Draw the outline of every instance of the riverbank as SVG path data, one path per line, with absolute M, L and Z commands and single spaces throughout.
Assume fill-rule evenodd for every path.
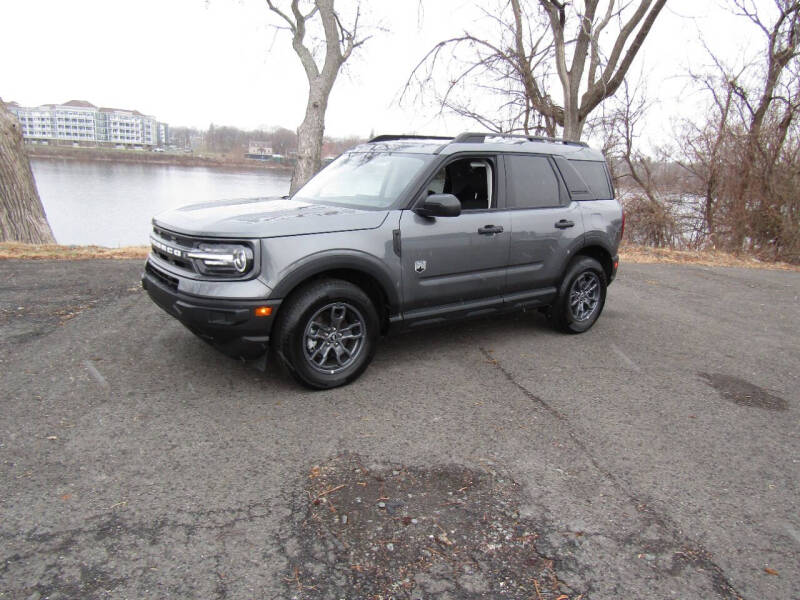
M 619 248 L 620 262 L 644 264 L 653 263 L 686 264 L 720 267 L 739 267 L 759 269 L 795 271 L 800 271 L 800 265 L 775 261 L 776 262 L 764 261 L 752 256 L 734 254 L 713 250 L 676 250 L 639 245 L 624 244 Z
M 114 248 L 92 245 L 66 245 L 48 244 L 42 245 L 13 242 L 1 242 L 0 247 L 0 260 L 7 259 L 23 259 L 72 260 L 103 259 L 145 259 L 150 250 L 148 246 L 130 246 Z
M 774 270 L 800 271 L 800 266 L 777 262 L 764 262 L 754 258 L 713 251 L 684 251 L 626 245 L 620 248 L 620 264 L 631 263 L 645 264 L 654 263 L 679 264 L 722 267 L 737 267 Z M 0 259 L 25 259 L 76 260 L 99 259 L 145 259 L 149 252 L 149 246 L 131 246 L 116 248 L 110 248 L 99 246 L 34 245 L 15 242 L 0 243 Z
M 30 158 L 104 162 L 113 162 L 194 167 L 241 169 L 260 171 L 273 171 L 285 173 L 292 171 L 293 166 L 271 162 L 242 158 L 233 158 L 225 156 L 192 154 L 169 152 L 158 153 L 150 151 L 143 151 L 106 148 L 95 148 L 26 144 L 26 150 Z

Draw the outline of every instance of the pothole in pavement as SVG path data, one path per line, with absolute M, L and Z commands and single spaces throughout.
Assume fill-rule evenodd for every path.
M 723 398 L 744 406 L 784 411 L 789 406 L 786 400 L 772 394 L 766 390 L 742 379 L 724 374 L 699 372 L 699 376 L 706 380 L 709 385 L 719 391 Z
M 310 469 L 302 498 L 294 508 L 295 535 L 286 545 L 291 564 L 285 582 L 291 598 L 405 599 L 440 598 L 494 598 L 550 600 L 566 600 L 581 597 L 558 580 L 553 560 L 536 552 L 537 533 L 533 523 L 519 516 L 519 485 L 493 470 L 474 470 L 459 466 L 442 466 L 429 469 L 396 465 L 374 469 L 367 468 L 357 455 L 343 455 Z

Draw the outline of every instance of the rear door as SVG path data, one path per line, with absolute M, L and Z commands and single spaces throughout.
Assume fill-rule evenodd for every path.
M 554 294 L 565 263 L 571 251 L 582 242 L 584 231 L 581 211 L 578 202 L 571 201 L 563 182 L 554 167 L 553 160 L 547 156 L 524 154 L 509 154 L 504 157 L 506 176 L 506 204 L 509 210 L 512 226 L 509 263 L 507 274 L 506 302 L 523 304 L 532 299 L 546 299 Z
M 457 312 L 473 312 L 502 303 L 511 230 L 509 211 L 497 209 L 503 183 L 499 160 L 494 156 L 476 155 L 453 157 L 427 184 L 426 193 L 454 193 L 462 202 L 462 213 L 456 217 L 423 217 L 410 210 L 403 211 L 400 224 L 404 320 L 426 319 Z

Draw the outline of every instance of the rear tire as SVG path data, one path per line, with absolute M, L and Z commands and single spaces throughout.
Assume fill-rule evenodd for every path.
M 578 256 L 568 267 L 559 290 L 558 298 L 552 308 L 553 321 L 556 328 L 564 332 L 573 334 L 582 333 L 590 329 L 597 320 L 602 312 L 606 298 L 607 284 L 607 277 L 603 268 L 597 260 L 586 256 Z
M 309 283 L 290 295 L 283 303 L 275 328 L 272 344 L 280 360 L 297 381 L 311 389 L 328 389 L 344 385 L 351 382 L 360 376 L 372 360 L 379 332 L 379 321 L 376 309 L 369 297 L 358 287 L 346 281 L 335 279 L 325 279 Z

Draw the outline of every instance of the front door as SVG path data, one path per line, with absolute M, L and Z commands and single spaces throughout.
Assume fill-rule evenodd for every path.
M 444 312 L 479 310 L 481 305 L 501 304 L 504 289 L 512 224 L 507 210 L 498 210 L 497 161 L 492 157 L 457 157 L 444 166 L 428 184 L 429 193 L 453 193 L 462 203 L 462 213 L 456 217 L 423 217 L 410 210 L 403 211 L 400 223 L 404 318 L 411 320 L 431 316 L 440 309 Z

